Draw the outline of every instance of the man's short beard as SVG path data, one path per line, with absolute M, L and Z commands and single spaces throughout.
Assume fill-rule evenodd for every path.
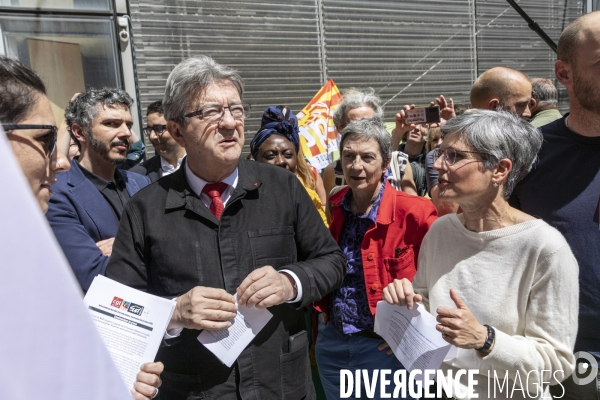
M 127 159 L 126 154 L 122 156 L 117 156 L 112 159 L 109 155 L 112 145 L 118 143 L 122 143 L 125 141 L 116 140 L 108 144 L 99 140 L 95 138 L 93 134 L 89 131 L 86 135 L 88 139 L 90 149 L 105 160 L 110 162 L 116 165 L 122 163 Z M 127 143 L 128 148 L 130 143 Z
M 581 107 L 586 110 L 600 116 L 600 89 L 598 84 L 591 84 L 591 82 L 587 82 L 583 79 L 574 71 L 575 67 L 573 69 L 573 88 L 574 94 Z

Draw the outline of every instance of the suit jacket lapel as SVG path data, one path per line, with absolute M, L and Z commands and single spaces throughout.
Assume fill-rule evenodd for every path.
M 110 237 L 114 236 L 118 228 L 119 222 L 112 209 L 104 197 L 98 190 L 83 174 L 77 162 L 73 161 L 69 172 L 70 178 L 68 183 L 73 197 L 86 212 L 97 228 L 101 237 Z
M 140 188 L 137 181 L 128 175 L 125 171 L 119 170 L 117 168 L 117 172 L 120 174 L 122 178 L 125 183 L 126 189 L 130 197 L 133 197 L 140 189 Z

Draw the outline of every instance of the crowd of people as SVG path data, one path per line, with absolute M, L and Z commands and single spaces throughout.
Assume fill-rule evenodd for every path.
M 530 77 L 512 68 L 498 66 L 482 73 L 471 87 L 470 104 L 458 104 L 442 95 L 430 103 L 440 108 L 440 123 L 410 124 L 406 119 L 412 103 L 397 111 L 391 132 L 386 130 L 383 107 L 372 89 L 347 89 L 333 119 L 340 136 L 340 157 L 321 173 L 308 164 L 301 151 L 298 121 L 290 107 L 275 104 L 263 111 L 260 127 L 250 143 L 251 160 L 241 158 L 250 104 L 245 103 L 242 76 L 206 55 L 184 60 L 169 74 L 163 98 L 148 105 L 144 131 L 157 155 L 139 164 L 140 147 L 132 132 L 131 98 L 122 88 L 89 89 L 73 97 L 58 128 L 41 77 L 20 62 L 0 56 L 0 120 L 17 159 L 84 293 L 98 274 L 134 288 L 175 300 L 176 306 L 155 362 L 142 365 L 132 393 L 135 399 L 317 399 L 309 354 L 314 349 L 320 382 L 328 400 L 340 397 L 340 369 L 404 369 L 373 327 L 378 301 L 412 308 L 417 301 L 436 317 L 441 337 L 459 350 L 442 364 L 442 370 L 478 369 L 478 397 L 488 396 L 488 371 L 500 371 L 526 390 L 512 395 L 533 398 L 598 399 L 600 377 L 583 386 L 571 377 L 579 362 L 575 354 L 583 350 L 600 361 L 600 156 L 600 11 L 576 19 L 561 34 L 555 66 L 556 79 L 567 89 L 571 109 L 563 117 L 557 107 L 557 90 L 549 79 Z M 230 368 L 223 364 L 196 339 L 200 330 L 229 328 L 239 305 L 269 309 L 273 317 Z M 466 375 L 455 384 L 467 386 Z M 528 371 L 543 371 L 530 378 Z

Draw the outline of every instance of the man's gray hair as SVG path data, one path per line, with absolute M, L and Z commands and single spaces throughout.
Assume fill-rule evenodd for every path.
M 380 104 L 380 98 L 374 94 L 374 91 L 371 87 L 364 90 L 360 90 L 355 88 L 350 88 L 342 93 L 343 100 L 333 114 L 333 118 L 334 124 L 338 130 L 342 129 L 349 123 L 347 116 L 348 112 L 354 109 L 366 106 L 374 110 L 376 117 L 383 118 L 383 110 Z
M 103 107 L 109 107 L 114 108 L 118 107 L 130 109 L 134 101 L 125 90 L 117 88 L 106 88 L 98 89 L 91 88 L 77 96 L 76 98 L 70 101 L 65 113 L 65 117 L 69 130 L 75 124 L 80 125 L 85 135 L 91 132 L 91 125 L 98 114 Z
M 237 71 L 229 67 L 220 64 L 208 56 L 204 55 L 198 57 L 190 58 L 183 61 L 176 66 L 170 74 L 167 80 L 163 102 L 164 116 L 166 120 L 177 120 L 178 122 L 185 123 L 183 116 L 187 111 L 196 111 L 188 109 L 204 94 L 207 87 L 213 83 L 219 83 L 225 81 L 231 82 L 239 93 L 240 99 L 243 99 L 243 82 Z
M 373 139 L 378 143 L 383 161 L 383 166 L 387 166 L 391 160 L 392 154 L 392 143 L 390 134 L 386 130 L 382 120 L 378 117 L 373 117 L 371 118 L 366 118 L 354 121 L 348 124 L 341 133 L 340 152 L 342 151 L 345 142 L 351 138 L 357 137 L 363 140 Z
M 509 159 L 512 163 L 512 168 L 504 185 L 502 194 L 505 199 L 509 197 L 518 182 L 522 180 L 529 172 L 541 147 L 543 139 L 541 132 L 533 126 L 513 113 L 503 111 L 481 110 L 473 109 L 461 116 L 450 119 L 441 127 L 444 140 L 448 140 L 448 135 L 461 139 L 475 152 L 480 153 L 484 168 L 491 169 L 498 165 L 500 159 Z
M 532 90 L 532 98 L 537 99 L 538 106 L 541 105 L 554 106 L 555 108 L 558 104 L 558 94 L 557 89 L 550 79 L 543 78 L 531 78 Z

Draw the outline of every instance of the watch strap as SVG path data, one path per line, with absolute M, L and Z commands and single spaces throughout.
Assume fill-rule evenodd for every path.
M 484 344 L 481 348 L 475 349 L 478 351 L 482 353 L 487 353 L 490 349 L 495 339 L 495 332 L 494 328 L 489 325 L 484 325 L 487 329 L 487 336 Z

